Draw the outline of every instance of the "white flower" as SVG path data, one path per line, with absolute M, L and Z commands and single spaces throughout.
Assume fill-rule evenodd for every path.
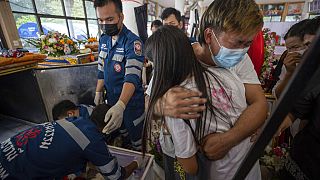
M 55 38 L 51 38 L 47 41 L 52 44 L 54 43 L 57 43 L 57 40 Z
M 46 36 L 47 35 L 42 35 L 40 36 L 41 40 L 45 40 Z

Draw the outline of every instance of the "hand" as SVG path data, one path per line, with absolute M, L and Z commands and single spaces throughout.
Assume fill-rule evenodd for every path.
M 296 64 L 300 62 L 302 58 L 302 55 L 298 54 L 300 53 L 294 52 L 289 53 L 291 52 L 289 52 L 285 58 L 283 62 L 284 66 L 285 65 L 287 72 L 292 73 L 293 73 L 296 68 Z
M 275 137 L 280 136 L 282 132 L 292 125 L 292 118 L 291 120 L 290 115 L 287 115 L 282 123 L 279 127 L 276 134 L 275 133 Z
M 102 132 L 108 134 L 109 134 L 115 130 L 121 127 L 121 125 L 123 121 L 123 113 L 126 107 L 124 103 L 120 100 L 117 103 L 109 109 L 105 116 L 104 122 L 108 123 L 107 124 L 104 128 Z
M 137 169 L 143 169 L 145 166 L 147 162 L 147 159 L 141 156 L 137 157 L 135 157 L 133 161 L 137 163 L 138 167 Z
M 201 98 L 201 93 L 196 91 L 192 91 L 181 87 L 174 87 L 167 91 L 163 97 L 157 102 L 156 114 L 159 115 L 169 116 L 169 117 L 185 119 L 195 119 L 199 117 L 200 117 L 199 111 L 200 112 L 201 112 L 205 110 L 205 104 L 207 100 L 205 98 Z
M 227 136 L 227 133 L 213 133 L 215 134 L 210 134 L 205 137 L 202 144 L 202 149 L 206 156 L 211 160 L 218 160 L 223 158 L 230 150 L 233 146 L 233 144 L 229 139 Z
M 96 92 L 95 95 L 94 101 L 95 105 L 103 104 L 103 92 Z

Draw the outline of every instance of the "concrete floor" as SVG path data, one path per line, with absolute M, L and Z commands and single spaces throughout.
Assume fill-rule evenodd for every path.
M 20 132 L 29 128 L 36 124 L 28 122 L 18 119 L 1 115 L 0 116 L 0 143 L 9 138 L 15 135 Z

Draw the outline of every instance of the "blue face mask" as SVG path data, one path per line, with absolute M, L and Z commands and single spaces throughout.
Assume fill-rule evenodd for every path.
M 214 54 L 213 54 L 210 46 L 209 44 L 209 48 L 212 58 L 213 62 L 218 66 L 220 67 L 229 68 L 234 66 L 244 59 L 245 54 L 248 52 L 249 48 L 249 47 L 242 49 L 229 49 L 223 46 L 221 46 L 215 34 L 213 33 L 214 36 L 220 48 L 220 49 L 217 55 L 215 57 Z

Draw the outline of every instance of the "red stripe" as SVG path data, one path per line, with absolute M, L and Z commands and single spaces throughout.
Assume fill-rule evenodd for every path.
M 134 2 L 142 5 L 142 3 L 138 2 L 140 1 L 132 0 L 122 0 L 122 2 Z

